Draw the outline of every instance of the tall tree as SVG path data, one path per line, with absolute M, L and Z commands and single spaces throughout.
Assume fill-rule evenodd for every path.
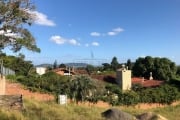
M 128 59 L 126 64 L 129 70 L 130 69 L 131 71 L 132 67 L 132 64 L 131 59 Z
M 30 0 L 1 0 L 0 3 L 0 51 L 7 47 L 10 47 L 13 52 L 15 52 L 20 51 L 23 47 L 28 49 L 29 50 L 33 51 L 40 52 L 40 49 L 36 46 L 35 39 L 29 31 L 29 30 L 24 27 L 24 25 L 30 25 L 33 23 L 35 16 L 30 13 L 30 11 L 34 10 L 34 5 L 30 3 Z
M 113 57 L 111 62 L 111 66 L 113 70 L 117 70 L 117 69 L 119 65 L 118 61 L 116 57 Z
M 55 69 L 58 67 L 57 60 L 55 60 L 53 66 L 54 70 Z
M 153 77 L 154 79 L 167 80 L 172 79 L 176 74 L 176 68 L 177 70 L 175 63 L 170 60 L 167 58 L 157 58 L 159 57 L 153 58 L 149 56 L 144 57 L 146 58 L 138 58 L 135 63 L 133 67 L 133 75 L 135 76 L 139 76 L 149 78 L 150 74 L 151 71 L 153 73 Z

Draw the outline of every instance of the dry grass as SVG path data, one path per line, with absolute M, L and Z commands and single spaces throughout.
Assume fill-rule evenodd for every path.
M 101 112 L 102 112 L 109 108 L 103 108 L 84 106 L 79 106 L 75 104 L 71 104 L 64 106 L 56 104 L 53 102 L 40 102 L 30 99 L 25 99 L 24 102 L 25 109 L 23 112 L 13 111 L 9 110 L 9 111 L 4 110 L 0 110 L 0 120 L 103 120 L 103 118 L 101 116 Z M 146 112 L 154 112 L 163 116 L 170 120 L 179 120 L 180 116 L 179 112 L 180 110 L 180 105 L 176 105 L 178 106 L 170 106 L 162 108 L 156 108 L 144 110 L 131 107 L 126 108 L 124 107 L 116 107 L 122 110 L 131 114 L 136 115 Z

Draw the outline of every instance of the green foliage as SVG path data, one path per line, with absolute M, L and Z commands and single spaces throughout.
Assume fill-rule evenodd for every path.
M 116 57 L 113 57 L 111 63 L 111 67 L 115 72 L 119 66 L 119 65 L 118 61 Z
M 175 101 L 179 99 L 179 93 L 177 88 L 169 85 L 164 85 L 158 88 L 151 88 L 143 89 L 139 91 L 138 92 L 140 97 L 140 101 L 138 102 L 142 103 L 140 102 L 145 103 L 155 103 L 166 104 L 170 104 Z
M 90 76 L 95 70 L 95 67 L 92 65 L 87 65 L 86 68 L 86 70 Z
M 180 75 L 180 66 L 177 66 L 177 73 L 176 73 L 179 77 Z
M 59 68 L 66 68 L 66 65 L 65 64 L 61 64 L 60 63 Z
M 107 93 L 106 91 L 104 98 L 103 96 L 103 100 L 111 104 L 112 105 L 125 105 L 129 106 L 131 105 L 135 105 L 139 103 L 153 103 L 166 104 L 170 104 L 174 102 L 175 101 L 180 99 L 179 92 L 177 88 L 170 85 L 165 85 L 155 88 L 144 88 L 138 84 L 133 85 L 131 91 L 120 91 L 119 86 L 114 85 L 110 84 L 109 84 L 105 86 Z M 118 94 L 118 99 L 117 99 L 116 95 L 117 96 Z
M 124 92 L 120 94 L 119 94 L 118 98 L 119 96 L 119 102 L 121 105 L 125 105 L 130 106 L 131 105 L 135 105 L 139 103 L 139 96 L 136 92 L 132 91 L 128 91 Z
M 142 76 L 146 78 L 149 78 L 150 74 L 150 72 L 154 73 L 153 76 L 154 79 L 165 80 L 169 80 L 173 78 L 174 76 L 175 78 L 176 72 L 176 67 L 175 63 L 166 58 L 153 58 L 149 56 L 144 57 L 146 58 L 138 58 L 135 63 L 133 67 L 133 75 L 136 76 Z
M 53 64 L 53 69 L 56 69 L 58 67 L 57 60 L 55 60 Z
M 0 42 L 0 51 L 6 47 L 10 47 L 13 52 L 17 52 L 21 50 L 22 48 L 26 48 L 33 51 L 40 52 L 40 50 L 36 45 L 35 40 L 31 33 L 25 28 L 21 27 L 25 25 L 30 25 L 33 23 L 34 17 L 29 11 L 34 10 L 34 5 L 29 2 L 31 1 L 27 0 L 1 0 L 0 5 L 0 30 L 5 32 L 4 33 L 0 35 L 1 44 Z M 8 35 L 7 36 L 8 31 L 9 31 L 15 35 L 16 36 Z
M 132 59 L 128 59 L 126 65 L 127 66 L 129 70 L 131 70 L 133 66 L 131 60 Z
M 55 95 L 63 94 L 67 94 L 69 98 L 75 101 L 76 102 L 82 101 L 86 101 L 97 102 L 99 98 L 101 95 L 101 90 L 97 88 L 97 86 L 101 88 L 98 82 L 97 82 L 86 76 L 82 76 L 70 77 L 57 75 L 57 74 L 53 72 L 49 72 L 41 76 L 32 76 L 20 77 L 16 78 L 18 82 L 22 83 L 23 84 L 28 87 L 31 91 L 38 91 L 47 92 L 51 93 Z
M 103 64 L 103 69 L 104 71 L 111 70 L 111 65 L 108 63 L 103 63 L 102 66 Z
M 4 60 L 3 61 L 3 65 L 8 68 L 12 69 L 17 75 L 24 75 L 24 76 L 28 75 L 33 68 L 33 65 L 31 61 L 26 61 L 24 60 L 24 56 L 21 54 L 18 56 L 17 57 L 13 56 L 6 56 L 6 54 L 1 53 L 0 55 L 0 59 Z M 35 71 L 34 72 L 35 74 Z
M 19 77 L 16 78 L 18 82 L 22 83 L 23 84 L 29 88 L 30 90 L 34 91 L 38 91 L 49 92 L 53 94 L 59 94 L 61 89 L 61 86 L 67 82 L 69 78 L 65 76 L 60 76 L 53 72 L 49 72 L 45 74 L 44 74 L 41 76 L 35 75 L 31 75 Z
M 105 87 L 106 91 L 110 93 L 120 94 L 122 92 L 119 86 L 115 84 L 107 84 Z
M 67 88 L 65 88 L 69 97 L 76 102 L 81 101 L 83 102 L 88 100 L 89 101 L 94 102 L 98 101 L 96 99 L 97 91 L 96 89 L 96 85 L 95 81 L 94 81 L 90 78 L 86 76 L 75 76 L 74 78 L 67 83 Z

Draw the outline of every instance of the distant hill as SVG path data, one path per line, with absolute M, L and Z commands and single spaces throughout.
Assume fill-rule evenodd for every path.
M 65 63 L 66 66 L 78 68 L 79 67 L 85 67 L 89 64 L 85 63 Z M 47 64 L 49 63 L 45 64 L 42 64 L 34 66 L 37 67 L 51 67 L 52 69 L 53 65 L 51 64 Z
M 81 67 L 85 67 L 89 64 L 85 63 L 67 63 L 64 65 L 72 67 L 78 67 L 76 68 Z
M 52 69 L 53 65 L 51 64 L 41 64 L 39 65 L 34 66 L 37 67 L 51 67 Z

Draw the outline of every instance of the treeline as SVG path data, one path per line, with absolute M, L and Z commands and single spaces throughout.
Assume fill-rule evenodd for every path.
M 132 76 L 139 77 L 149 78 L 150 74 L 151 71 L 154 79 L 159 80 L 163 80 L 168 81 L 174 79 L 180 79 L 180 66 L 178 66 L 173 62 L 170 59 L 166 58 L 154 57 L 154 58 L 150 56 L 145 56 L 147 57 L 139 57 L 135 62 L 131 62 L 131 61 L 129 58 L 126 63 L 119 63 L 116 57 L 113 57 L 113 58 L 110 64 L 108 63 L 104 63 L 103 62 L 102 67 L 95 67 L 91 65 L 87 66 L 86 69 L 87 70 L 89 74 L 95 73 L 97 70 L 102 72 L 103 73 L 105 71 L 114 71 L 114 73 L 117 69 L 122 67 L 122 65 L 125 65 L 128 69 L 132 70 Z
M 161 58 L 157 57 L 153 58 L 153 57 L 148 56 L 144 58 L 138 58 L 135 63 L 132 69 L 134 77 L 135 76 L 140 76 L 144 77 L 149 78 L 149 73 L 152 72 L 153 74 L 154 79 L 161 80 L 167 80 L 167 81 L 172 79 L 175 78 L 178 73 L 177 72 L 177 68 L 176 64 L 167 58 Z
M 21 54 L 20 53 L 17 57 L 13 56 L 7 56 L 6 54 L 2 53 L 0 53 L 0 60 L 4 61 L 3 62 L 3 66 L 11 69 L 14 71 L 15 71 L 16 75 L 20 75 L 27 76 L 33 69 L 33 65 L 31 61 L 26 61 L 24 60 L 25 56 Z
M 167 84 L 166 84 L 159 87 L 153 88 L 143 88 L 142 86 L 138 85 L 133 85 L 133 87 L 131 91 L 126 91 L 122 92 L 119 88 L 118 86 L 112 85 L 108 86 L 107 89 L 109 91 L 108 95 L 104 96 L 104 100 L 107 102 L 108 102 L 113 105 L 127 105 L 127 106 L 131 105 L 135 105 L 139 103 L 153 103 L 166 104 L 170 104 L 174 102 L 175 101 L 180 99 L 180 94 L 178 90 L 179 89 L 175 87 Z

